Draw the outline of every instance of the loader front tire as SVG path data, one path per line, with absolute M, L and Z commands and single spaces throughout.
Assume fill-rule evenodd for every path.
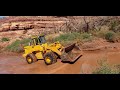
M 32 63 L 37 61 L 37 60 L 36 56 L 32 53 L 27 55 L 26 60 L 28 64 L 32 64 Z
M 53 52 L 47 52 L 44 56 L 44 61 L 46 65 L 50 65 L 57 62 L 57 55 Z

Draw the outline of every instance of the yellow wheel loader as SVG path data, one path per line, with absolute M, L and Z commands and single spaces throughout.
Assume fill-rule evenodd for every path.
M 31 42 L 30 40 L 29 46 L 25 46 L 24 48 L 24 52 L 23 57 L 25 57 L 27 62 L 28 62 L 28 64 L 34 63 L 35 62 L 39 60 L 44 60 L 44 61 L 46 65 L 50 65 L 57 62 L 58 59 L 62 61 L 63 62 L 68 62 L 72 63 L 76 61 L 78 58 L 82 56 L 81 51 L 79 48 L 79 47 L 76 46 L 75 43 L 67 47 L 62 46 L 59 42 L 57 42 L 50 44 L 46 43 L 45 35 L 38 35 L 40 36 L 35 36 L 31 37 Z M 75 48 L 76 50 L 73 49 Z

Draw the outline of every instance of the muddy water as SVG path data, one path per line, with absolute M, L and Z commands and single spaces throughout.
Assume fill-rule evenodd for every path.
M 96 69 L 97 66 L 98 68 L 98 60 L 105 59 L 109 60 L 108 61 L 111 65 L 114 64 L 120 64 L 120 51 L 115 49 L 110 49 L 112 50 L 108 49 L 110 50 L 92 51 L 84 51 L 84 53 L 82 57 L 77 61 L 74 64 L 62 63 L 59 59 L 58 62 L 52 65 L 46 66 L 43 60 L 41 60 L 32 64 L 27 64 L 25 60 L 21 55 L 22 54 L 18 55 L 14 55 L 14 54 L 12 55 L 8 54 L 10 55 L 0 53 L 0 74 L 91 74 L 92 71 Z

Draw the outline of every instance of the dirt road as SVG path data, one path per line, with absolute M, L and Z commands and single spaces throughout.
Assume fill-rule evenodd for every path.
M 43 60 L 39 60 L 39 61 L 32 64 L 27 64 L 27 63 L 24 58 L 23 58 L 21 54 L 10 54 L 12 53 L 8 54 L 0 53 L 0 74 L 91 74 L 92 72 L 98 65 L 97 61 L 103 59 L 107 59 L 110 64 L 120 64 L 120 50 L 115 48 L 108 48 L 110 49 L 102 50 L 88 51 L 84 51 L 84 53 L 82 57 L 73 64 L 66 63 L 62 63 L 59 59 L 58 62 L 52 65 L 47 66 L 47 64 L 46 66 Z

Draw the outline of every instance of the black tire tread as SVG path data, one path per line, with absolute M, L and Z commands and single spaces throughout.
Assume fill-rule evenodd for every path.
M 58 56 L 53 52 L 47 52 L 44 56 L 44 60 L 46 56 L 49 56 L 51 59 L 52 60 L 50 64 L 48 64 L 45 62 L 47 65 L 53 64 L 57 62 L 57 58 Z
M 28 54 L 26 58 L 27 61 L 27 57 L 30 57 L 32 59 L 32 63 L 37 61 L 37 60 L 36 56 L 32 53 L 30 54 Z

